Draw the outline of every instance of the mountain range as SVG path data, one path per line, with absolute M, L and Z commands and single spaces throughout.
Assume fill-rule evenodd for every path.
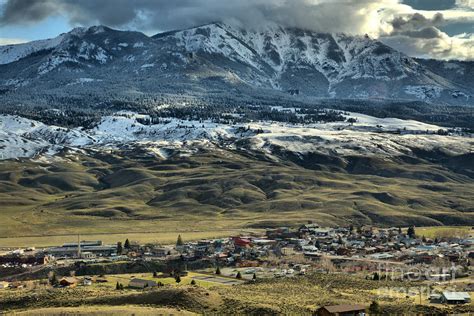
M 419 225 L 472 225 L 474 210 L 472 195 L 474 185 L 473 132 L 474 62 L 426 60 L 411 58 L 367 36 L 316 33 L 306 30 L 270 26 L 258 31 L 245 30 L 220 23 L 212 24 L 149 36 L 138 32 L 120 31 L 101 26 L 78 28 L 52 39 L 0 47 L 0 198 L 4 210 L 0 214 L 0 230 L 9 236 L 21 234 L 26 222 L 35 234 L 56 233 L 64 227 L 79 231 L 85 227 L 111 233 L 130 225 L 152 231 L 158 223 L 200 223 L 204 220 L 240 228 L 269 227 L 303 223 L 310 219 L 328 226 L 354 223 L 398 226 Z
M 323 34 L 301 29 L 270 26 L 258 31 L 247 30 L 220 23 L 214 23 L 188 29 L 162 33 L 150 37 L 140 32 L 120 31 L 101 26 L 86 28 L 77 28 L 56 38 L 0 47 L 0 92 L 8 104 L 27 103 L 31 98 L 24 99 L 23 95 L 76 95 L 91 102 L 97 103 L 111 95 L 139 98 L 143 95 L 165 93 L 184 94 L 217 94 L 223 91 L 248 93 L 254 95 L 282 95 L 302 99 L 363 99 L 417 100 L 429 103 L 453 105 L 472 105 L 474 92 L 474 62 L 424 60 L 412 58 L 368 36 L 350 36 L 342 34 Z

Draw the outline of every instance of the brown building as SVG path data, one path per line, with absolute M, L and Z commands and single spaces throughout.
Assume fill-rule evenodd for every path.
M 350 305 L 348 304 L 346 305 L 323 306 L 316 311 L 316 315 L 321 316 L 330 316 L 361 315 L 365 315 L 366 306 L 362 305 Z
M 79 280 L 77 278 L 73 277 L 63 277 L 59 282 L 60 285 L 65 287 L 68 286 L 76 286 L 78 284 Z

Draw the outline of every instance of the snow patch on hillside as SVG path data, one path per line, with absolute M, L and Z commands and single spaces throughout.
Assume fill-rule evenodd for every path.
M 201 146 L 218 148 L 243 149 L 250 149 L 262 152 L 271 158 L 275 148 L 300 154 L 315 152 L 330 155 L 355 155 L 392 157 L 398 155 L 409 155 L 414 147 L 428 150 L 441 149 L 458 155 L 472 151 L 473 142 L 471 137 L 455 136 L 440 136 L 435 133 L 440 127 L 415 121 L 408 121 L 391 118 L 381 119 L 355 113 L 348 113 L 346 117 L 355 119 L 354 123 L 342 122 L 301 125 L 267 122 L 258 122 L 235 125 L 220 124 L 207 121 L 188 121 L 172 118 L 162 119 L 160 123 L 152 125 L 143 125 L 139 121 L 150 119 L 147 115 L 141 115 L 130 112 L 119 112 L 114 115 L 104 117 L 95 128 L 88 130 L 80 128 L 70 129 L 47 125 L 20 117 L 7 115 L 0 116 L 0 159 L 9 159 L 25 157 L 53 156 L 63 148 L 103 150 L 105 148 L 117 148 L 128 145 L 140 146 L 155 156 L 166 159 L 173 149 L 183 150 L 193 144 L 195 150 Z
M 441 87 L 430 85 L 421 85 L 419 86 L 407 86 L 405 87 L 405 91 L 407 94 L 415 96 L 417 98 L 425 101 L 437 98 L 440 96 L 443 89 Z

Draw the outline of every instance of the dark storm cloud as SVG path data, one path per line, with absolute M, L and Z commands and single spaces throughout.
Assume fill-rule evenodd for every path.
M 60 13 L 68 18 L 73 25 L 82 25 L 103 24 L 114 27 L 133 26 L 142 30 L 166 30 L 182 28 L 217 21 L 232 22 L 251 27 L 267 22 L 273 22 L 287 26 L 294 26 L 329 32 L 357 32 L 369 17 L 365 13 L 360 11 L 375 5 L 385 4 L 390 5 L 398 4 L 398 0 L 7 0 L 6 9 L 0 19 L 0 23 L 18 24 L 35 22 L 45 18 L 49 14 L 53 15 Z M 41 11 L 36 14 L 23 14 L 29 11 Z
M 442 32 L 436 28 L 431 26 L 432 27 L 421 28 L 423 29 L 417 30 L 412 30 L 399 33 L 401 34 L 409 37 L 416 38 L 426 39 L 437 38 L 441 38 L 442 36 Z
M 429 27 L 435 27 L 440 26 L 446 23 L 443 14 L 439 13 L 435 14 L 433 18 L 429 19 L 419 13 L 416 13 L 408 17 L 398 17 L 394 19 L 391 23 L 393 27 L 395 32 L 400 31 L 407 30 L 411 30 Z
M 0 24 L 32 23 L 40 21 L 57 12 L 57 8 L 52 1 L 46 0 L 33 1 L 29 0 L 17 0 L 13 1 L 7 1 L 3 8 L 3 13 L 0 19 Z

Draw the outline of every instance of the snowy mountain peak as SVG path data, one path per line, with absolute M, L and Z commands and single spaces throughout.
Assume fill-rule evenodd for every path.
M 428 63 L 411 58 L 367 36 L 351 36 L 343 34 L 329 34 L 271 24 L 254 29 L 246 29 L 231 24 L 213 23 L 187 29 L 161 33 L 152 37 L 136 32 L 114 30 L 104 26 L 95 26 L 88 28 L 77 28 L 54 39 L 0 47 L 0 84 L 12 90 L 28 86 L 50 74 L 52 89 L 62 84 L 93 82 L 101 81 L 101 85 L 116 86 L 118 81 L 130 83 L 130 76 L 135 76 L 139 82 L 145 77 L 149 83 L 135 88 L 145 93 L 163 83 L 168 83 L 171 78 L 179 78 L 181 83 L 206 88 L 209 83 L 222 85 L 225 91 L 238 85 L 258 91 L 262 89 L 320 98 L 349 98 L 420 99 L 427 102 L 440 100 L 462 104 L 470 100 L 474 87 L 466 87 L 465 82 L 470 82 L 449 75 L 447 80 L 440 67 L 426 68 Z M 462 73 L 469 75 L 471 71 L 461 69 Z M 461 68 L 470 66 L 462 63 Z
M 184 48 L 188 52 L 197 52 L 222 55 L 232 60 L 264 72 L 270 71 L 271 78 L 279 79 L 285 76 L 288 72 L 299 69 L 304 71 L 313 69 L 322 74 L 329 84 L 334 85 L 346 79 L 362 79 L 395 80 L 402 79 L 420 71 L 420 66 L 412 59 L 377 41 L 371 39 L 367 36 L 349 36 L 342 34 L 328 34 L 293 28 L 286 28 L 276 25 L 269 25 L 258 30 L 248 30 L 221 23 L 214 23 L 180 31 L 159 34 L 154 37 L 163 42 L 171 37 L 175 39 L 178 46 Z

